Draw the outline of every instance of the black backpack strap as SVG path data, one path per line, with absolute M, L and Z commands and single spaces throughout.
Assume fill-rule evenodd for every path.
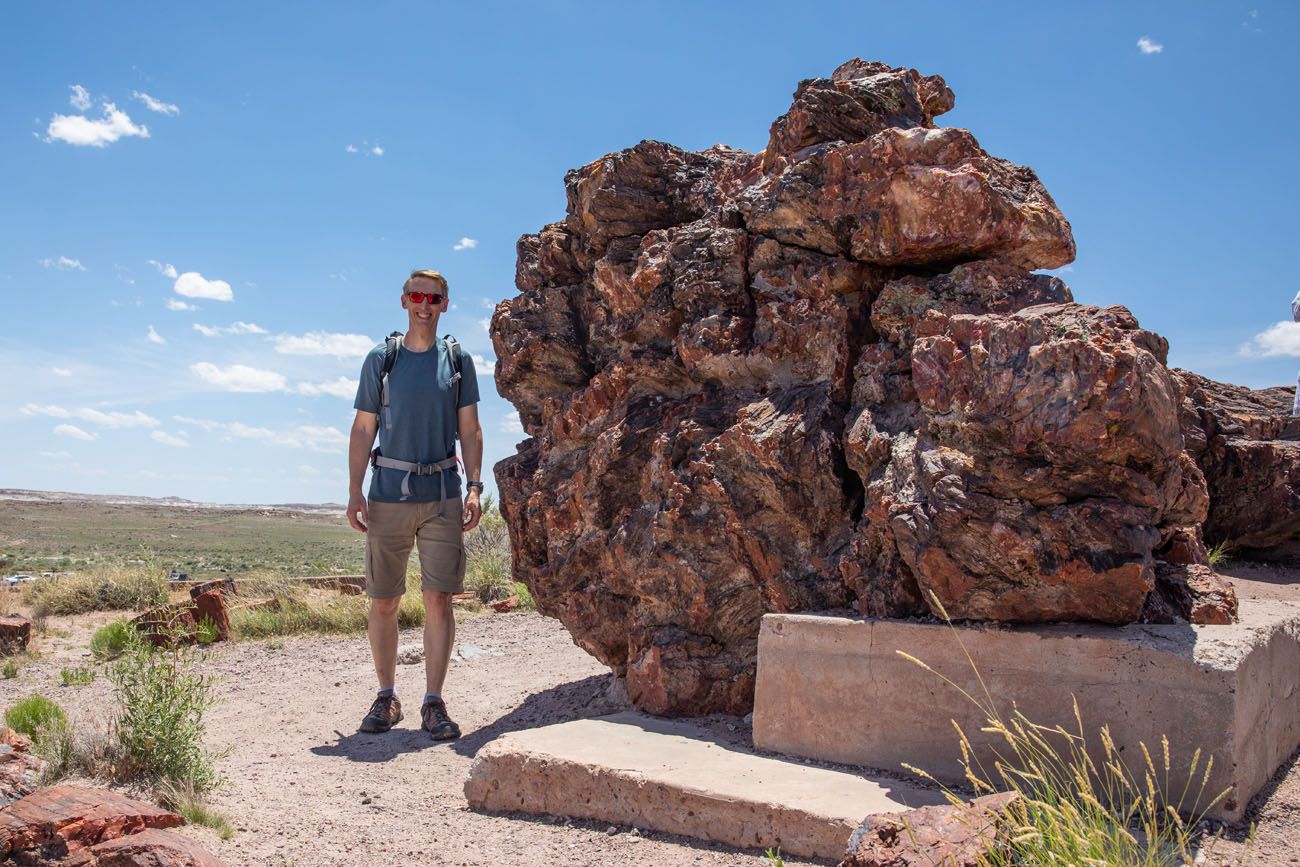
M 460 390 L 462 377 L 462 371 L 463 349 L 455 337 L 447 333 L 443 338 L 447 345 L 450 358 L 454 373 L 451 380 L 455 385 L 455 399 L 454 410 L 458 415 Z M 459 437 L 457 424 L 457 438 Z
M 380 381 L 380 403 L 382 407 L 387 407 L 389 403 L 387 380 L 395 364 L 401 339 L 403 335 L 401 331 L 394 331 L 385 339 L 385 352 L 383 366 Z

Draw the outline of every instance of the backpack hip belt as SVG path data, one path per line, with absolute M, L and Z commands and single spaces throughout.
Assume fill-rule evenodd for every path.
M 400 488 L 403 501 L 412 495 L 409 484 L 411 475 L 424 476 L 438 473 L 440 486 L 440 503 L 438 511 L 440 517 L 443 513 L 443 507 L 447 497 L 446 479 L 445 472 L 458 466 L 458 461 L 455 455 L 441 461 L 425 464 L 400 460 L 382 456 L 377 448 L 371 452 L 371 466 L 405 471 Z

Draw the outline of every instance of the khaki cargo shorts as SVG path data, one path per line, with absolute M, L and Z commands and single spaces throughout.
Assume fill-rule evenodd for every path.
M 451 593 L 462 593 L 465 569 L 462 522 L 463 504 L 461 498 L 446 499 L 443 515 L 438 516 L 440 502 L 392 503 L 368 500 L 369 521 L 366 536 L 366 575 L 365 592 L 370 598 L 383 599 L 402 596 L 406 589 L 406 571 L 412 545 L 418 546 L 422 589 Z

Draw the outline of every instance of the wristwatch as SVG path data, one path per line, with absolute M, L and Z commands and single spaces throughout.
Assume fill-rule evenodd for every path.
M 476 490 L 480 493 L 484 492 L 484 482 L 477 480 L 470 480 L 466 482 L 465 486 L 467 490 Z

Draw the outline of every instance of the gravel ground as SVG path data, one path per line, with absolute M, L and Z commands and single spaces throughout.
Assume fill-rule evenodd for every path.
M 373 672 L 364 638 L 306 637 L 218 646 L 208 664 L 218 678 L 218 703 L 209 713 L 208 746 L 225 754 L 217 763 L 226 783 L 211 799 L 238 830 L 232 840 L 222 841 L 205 828 L 187 828 L 230 865 L 317 867 L 321 865 L 705 865 L 766 865 L 761 853 L 738 851 L 675 836 L 598 823 L 479 813 L 468 809 L 461 789 L 476 751 L 503 732 L 624 709 L 626 700 L 606 669 L 575 646 L 558 622 L 532 614 L 464 616 L 457 630 L 458 655 L 449 674 L 445 696 L 466 735 L 454 743 L 434 743 L 419 730 L 418 707 L 423 686 L 423 663 L 399 665 L 398 689 L 406 704 L 407 719 L 387 735 L 358 734 L 356 728 L 373 695 Z M 102 675 L 85 687 L 62 687 L 60 668 L 91 664 L 86 649 L 91 631 L 114 616 L 98 614 L 73 618 L 51 618 L 36 655 L 13 680 L 0 680 L 0 707 L 37 691 L 57 700 L 80 725 L 102 725 L 111 706 L 111 686 Z M 1256 840 L 1243 852 L 1244 829 L 1231 829 L 1217 852 L 1255 866 L 1300 863 L 1300 763 L 1294 755 L 1252 805 L 1251 818 L 1257 825 Z M 1300 600 L 1300 571 L 1244 563 L 1227 567 L 1243 597 Z M 725 741 L 744 739 L 749 729 L 736 717 L 703 720 Z M 407 631 L 400 638 L 402 645 L 419 645 L 419 632 Z

